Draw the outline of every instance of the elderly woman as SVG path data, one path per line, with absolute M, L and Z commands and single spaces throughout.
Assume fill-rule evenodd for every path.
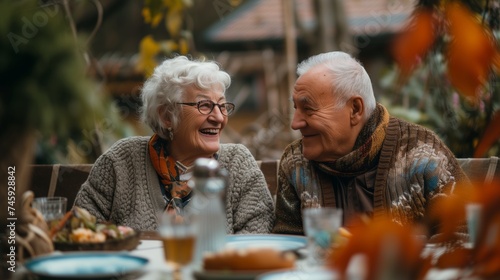
M 226 196 L 226 233 L 269 233 L 274 223 L 273 202 L 262 173 L 253 157 L 247 148 L 240 144 L 220 144 L 221 133 L 228 121 L 228 117 L 236 107 L 225 99 L 225 90 L 230 86 L 230 75 L 220 70 L 215 62 L 190 60 L 182 55 L 165 61 L 155 69 L 153 75 L 146 81 L 142 90 L 142 117 L 144 122 L 151 127 L 154 133 L 152 137 L 132 137 L 120 140 L 96 160 L 87 180 L 82 186 L 77 195 L 75 205 L 86 209 L 100 221 L 109 221 L 121 225 L 126 225 L 139 230 L 157 230 L 161 213 L 185 207 L 191 201 L 191 190 L 186 183 L 190 178 L 193 165 L 197 158 L 214 158 L 229 172 L 229 183 Z

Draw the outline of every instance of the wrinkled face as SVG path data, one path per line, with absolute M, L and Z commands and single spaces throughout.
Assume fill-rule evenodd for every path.
M 222 129 L 227 125 L 228 117 L 222 114 L 219 107 L 215 106 L 211 113 L 207 115 L 201 114 L 195 106 L 182 105 L 179 124 L 175 132 L 171 146 L 171 153 L 175 159 L 185 164 L 191 164 L 196 159 L 200 157 L 210 157 L 219 150 L 220 137 Z M 184 94 L 182 102 L 196 102 L 204 100 L 210 100 L 216 103 L 221 104 L 226 102 L 222 88 L 218 85 L 209 90 L 202 90 L 193 86 L 188 88 Z
M 303 142 L 303 154 L 306 159 L 317 161 L 330 161 L 335 160 L 351 152 L 358 133 L 357 123 L 353 123 L 352 114 L 353 112 L 350 99 L 346 105 L 340 108 L 336 108 L 336 100 L 332 91 L 332 87 L 333 83 L 331 74 L 327 74 L 328 69 L 324 66 L 316 66 L 299 77 L 295 84 L 292 98 L 295 110 L 291 127 L 295 130 L 300 130 Z

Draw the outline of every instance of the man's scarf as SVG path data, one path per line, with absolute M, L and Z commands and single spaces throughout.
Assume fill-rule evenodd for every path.
M 313 162 L 318 168 L 327 173 L 338 176 L 353 176 L 361 174 L 370 169 L 375 165 L 386 134 L 386 129 L 389 122 L 389 114 L 385 107 L 380 104 L 377 104 L 376 108 L 360 132 L 356 140 L 353 150 L 348 154 L 336 160 L 328 162 Z

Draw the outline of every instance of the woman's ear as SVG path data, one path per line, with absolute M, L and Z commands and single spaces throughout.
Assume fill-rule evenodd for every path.
M 164 106 L 158 108 L 158 114 L 160 118 L 160 119 L 164 125 L 164 127 L 169 128 L 167 127 L 172 127 L 172 122 L 171 124 L 170 116 L 168 112 Z
M 364 103 L 362 98 L 358 96 L 356 96 L 351 99 L 351 115 L 350 117 L 352 126 L 355 126 L 362 122 L 364 118 Z

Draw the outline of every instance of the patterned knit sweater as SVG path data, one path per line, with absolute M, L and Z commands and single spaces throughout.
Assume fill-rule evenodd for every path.
M 443 197 L 452 190 L 456 182 L 462 180 L 468 181 L 467 177 L 459 165 L 453 154 L 433 132 L 421 126 L 391 117 L 386 131 L 386 135 L 381 148 L 378 162 L 375 168 L 376 172 L 373 189 L 373 217 L 379 217 L 387 214 L 394 220 L 401 224 L 408 224 L 423 220 L 430 203 L 439 197 Z M 336 201 L 334 187 L 335 175 L 325 173 L 318 169 L 316 165 L 304 158 L 302 154 L 302 140 L 297 140 L 286 148 L 280 162 L 280 166 L 278 174 L 278 190 L 276 204 L 276 223 L 273 229 L 273 233 L 303 234 L 301 209 L 316 203 L 318 205 L 336 207 Z M 361 174 L 352 179 L 363 178 Z
M 75 200 L 75 205 L 86 209 L 92 214 L 96 216 L 98 221 L 109 221 L 121 225 L 126 225 L 139 230 L 157 230 L 159 219 L 166 205 L 161 192 L 158 176 L 151 163 L 148 151 L 148 143 L 149 137 L 131 137 L 118 141 L 107 151 L 97 159 L 90 172 L 88 179 L 81 187 Z M 226 202 L 226 232 L 230 234 L 235 233 L 269 233 L 274 222 L 273 201 L 262 173 L 255 160 L 247 148 L 239 144 L 221 144 L 219 152 L 219 164 L 228 171 L 230 184 L 227 189 Z

